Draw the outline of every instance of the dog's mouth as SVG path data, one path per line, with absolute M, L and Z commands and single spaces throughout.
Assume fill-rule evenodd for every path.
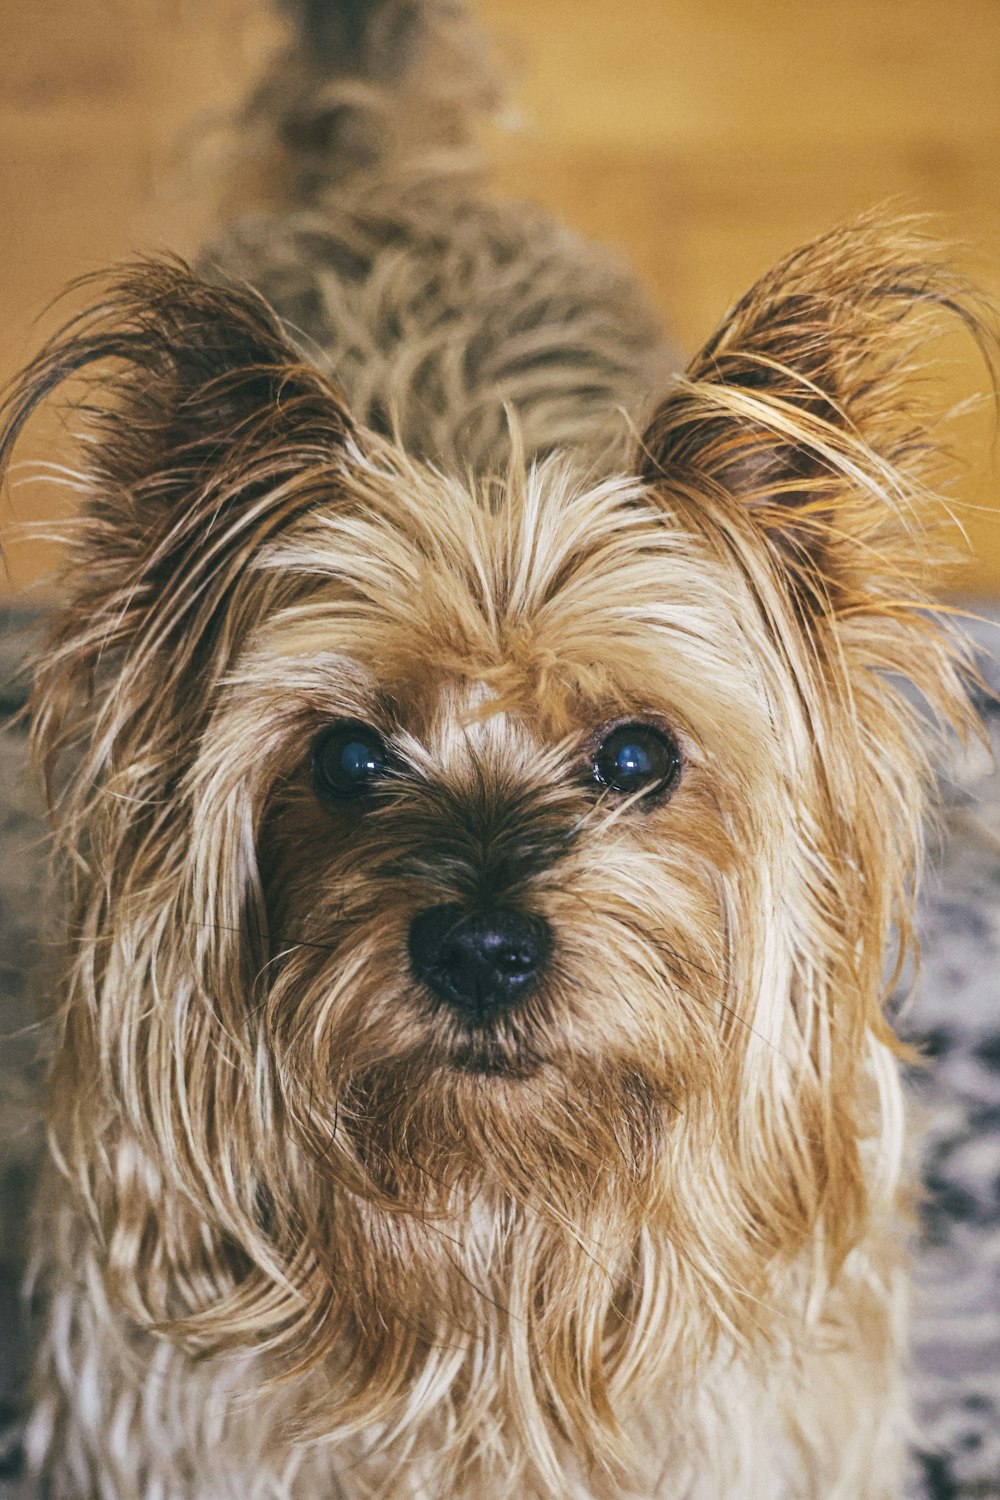
M 450 1065 L 457 1072 L 484 1078 L 501 1078 L 505 1080 L 528 1079 L 536 1074 L 541 1065 L 540 1060 L 521 1049 L 515 1050 L 490 1040 L 475 1039 L 463 1046 L 455 1049 L 450 1059 Z
M 487 1016 L 455 1018 L 449 1023 L 446 1045 L 448 1065 L 453 1071 L 486 1079 L 493 1077 L 507 1080 L 526 1079 L 535 1075 L 544 1061 L 536 1045 L 531 1044 L 520 1016 L 515 1022 L 509 1014 L 498 1012 Z

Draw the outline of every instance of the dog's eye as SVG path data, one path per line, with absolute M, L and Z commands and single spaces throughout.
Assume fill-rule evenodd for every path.
M 618 723 L 604 733 L 598 744 L 592 760 L 593 775 L 598 784 L 612 791 L 625 795 L 639 792 L 651 795 L 661 795 L 674 785 L 681 767 L 681 755 L 676 742 L 663 730 L 641 722 Z
M 367 791 L 384 778 L 389 766 L 389 755 L 383 739 L 375 729 L 358 721 L 343 721 L 325 730 L 317 737 L 313 747 L 313 777 L 316 790 L 321 797 L 338 799 L 353 798 Z

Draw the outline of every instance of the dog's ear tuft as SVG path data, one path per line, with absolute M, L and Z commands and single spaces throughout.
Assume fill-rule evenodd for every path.
M 948 449 L 941 442 L 927 380 L 928 341 L 956 323 L 971 332 L 994 373 L 996 340 L 991 313 L 912 226 L 887 226 L 871 217 L 820 239 L 788 257 L 752 288 L 656 410 L 643 437 L 638 467 L 666 510 L 724 564 L 719 577 L 739 579 L 764 620 L 770 653 L 757 665 L 782 669 L 768 680 L 775 725 L 795 769 L 788 782 L 804 811 L 797 819 L 800 894 L 807 945 L 801 970 L 825 975 L 829 994 L 858 998 L 855 1021 L 885 1035 L 885 1023 L 869 1004 L 883 993 L 886 951 L 895 938 L 899 973 L 912 936 L 911 895 L 922 848 L 922 813 L 933 782 L 933 759 L 943 731 L 976 732 L 976 717 L 970 700 L 971 650 L 930 593 L 943 549 L 933 539 L 935 488 Z M 834 1023 L 850 1068 L 862 1053 L 843 1008 Z M 816 1109 L 829 1110 L 828 1069 L 824 1062 Z
M 937 453 L 914 364 L 921 345 L 942 328 L 941 314 L 956 316 L 989 349 L 988 319 L 961 278 L 941 263 L 917 229 L 868 218 L 828 234 L 790 255 L 752 287 L 655 411 L 642 439 L 639 467 L 649 481 L 675 496 L 689 521 L 722 525 L 728 548 L 739 547 L 739 533 L 764 534 L 800 608 L 832 614 L 859 608 L 888 584 L 908 589 L 922 569 L 914 524 Z
M 134 548 L 132 585 L 142 584 L 142 564 L 200 543 L 199 530 L 211 528 L 214 549 L 220 547 L 223 521 L 236 522 L 249 494 L 279 477 L 287 467 L 334 459 L 354 431 L 339 391 L 297 353 L 266 303 L 247 287 L 218 285 L 194 273 L 178 260 L 142 260 L 121 269 L 104 289 L 102 299 L 69 321 L 45 346 L 15 381 L 0 410 L 0 465 L 6 465 L 23 424 L 54 389 L 73 377 L 87 377 L 77 408 L 87 425 L 85 473 L 92 542 L 99 524 L 106 522 L 116 544 Z M 243 517 L 252 535 L 275 523 L 275 518 L 254 510 Z
M 39 730 L 48 760 L 73 735 L 68 726 L 92 694 L 98 667 L 118 674 L 119 699 L 164 704 L 196 663 L 206 678 L 225 632 L 220 624 L 255 553 L 296 518 L 333 494 L 354 449 L 355 431 L 339 390 L 298 354 L 265 302 L 248 288 L 218 285 L 171 259 L 150 259 L 128 265 L 114 275 L 95 304 L 75 317 L 46 344 L 13 385 L 0 412 L 0 474 L 8 464 L 17 436 L 34 410 L 63 382 L 73 381 L 73 406 L 84 428 L 80 481 L 87 495 L 62 577 L 65 606 L 57 613 L 39 677 Z M 188 690 L 174 694 L 190 706 Z

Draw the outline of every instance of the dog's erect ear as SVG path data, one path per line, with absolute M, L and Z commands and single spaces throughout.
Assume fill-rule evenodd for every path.
M 899 1147 L 894 1107 L 871 1110 L 868 1090 L 884 1055 L 870 1045 L 895 1046 L 880 1002 L 901 974 L 912 943 L 912 893 L 922 847 L 922 816 L 931 782 L 932 720 L 970 732 L 967 647 L 926 604 L 936 556 L 923 523 L 941 452 L 919 367 L 928 363 L 927 339 L 955 320 L 969 328 L 990 360 L 989 318 L 956 275 L 936 262 L 919 234 L 868 220 L 825 236 L 789 257 L 751 289 L 656 410 L 643 437 L 638 468 L 672 517 L 724 562 L 719 578 L 743 581 L 760 614 L 739 608 L 749 640 L 765 644 L 752 667 L 765 692 L 786 774 L 782 794 L 790 839 L 783 877 L 794 892 L 794 919 L 784 924 L 780 896 L 768 914 L 767 945 L 789 943 L 792 1005 L 781 1004 L 781 1039 L 766 1058 L 748 1055 L 736 1117 L 755 1120 L 754 1141 L 742 1159 L 754 1201 L 745 1222 L 790 1224 L 799 1213 L 810 1235 L 822 1215 L 824 1252 L 833 1268 L 863 1238 L 866 1216 L 881 1213 L 882 1178 L 861 1161 L 893 1162 Z M 770 986 L 761 986 L 749 1029 L 766 1036 L 775 1014 Z M 915 687 L 925 706 L 918 708 L 903 681 Z M 744 950 L 755 935 L 749 922 L 741 939 Z
M 51 754 L 71 735 L 65 722 L 53 736 L 56 721 L 72 718 L 101 664 L 119 672 L 119 697 L 126 678 L 161 706 L 195 660 L 206 669 L 246 563 L 265 542 L 321 499 L 328 500 L 352 446 L 353 428 L 337 388 L 298 355 L 265 303 L 249 289 L 215 285 L 174 260 L 147 260 L 127 266 L 106 286 L 101 300 L 71 321 L 43 348 L 13 386 L 0 413 L 0 473 L 7 464 L 16 437 L 33 410 L 61 383 L 73 378 L 83 395 L 74 403 L 85 427 L 80 480 L 87 497 L 63 577 L 68 602 L 56 618 L 41 675 L 41 732 Z
M 853 611 L 894 592 L 907 594 L 921 575 L 921 545 L 913 524 L 936 454 L 913 365 L 920 346 L 941 327 L 941 313 L 955 314 L 987 345 L 980 313 L 961 279 L 932 258 L 926 240 L 906 225 L 885 225 L 872 218 L 828 234 L 786 258 L 739 302 L 653 415 L 643 437 L 639 465 L 645 477 L 677 498 L 687 521 L 723 531 L 730 552 L 764 533 L 800 607 L 833 615 Z

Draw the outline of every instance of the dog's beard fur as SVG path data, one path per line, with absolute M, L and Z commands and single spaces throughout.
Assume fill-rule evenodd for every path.
M 350 1435 L 432 1464 L 439 1494 L 481 1477 L 491 1493 L 565 1493 L 567 1472 L 627 1473 L 629 1417 L 669 1392 L 680 1428 L 706 1371 L 751 1351 L 762 1367 L 819 1334 L 850 1343 L 828 1300 L 853 1255 L 856 1309 L 887 1303 L 887 1228 L 898 1203 L 900 1139 L 894 1041 L 882 1012 L 884 954 L 894 932 L 904 951 L 927 777 L 928 724 L 897 686 L 913 682 L 940 721 L 967 724 L 960 652 L 922 606 L 922 540 L 912 528 L 928 439 L 902 382 L 929 315 L 970 306 L 947 273 L 916 264 L 914 242 L 865 227 L 823 241 L 761 282 L 657 409 L 621 478 L 604 478 L 559 455 L 528 462 L 516 450 L 500 479 L 459 483 L 355 424 L 339 391 L 298 359 L 263 304 L 162 262 L 136 266 L 40 356 L 12 400 L 9 435 L 54 383 L 95 361 L 112 372 L 91 409 L 90 511 L 68 574 L 73 587 L 38 674 L 35 740 L 48 775 L 69 760 L 59 805 L 71 898 L 71 947 L 52 1085 L 53 1134 L 109 1296 L 137 1323 L 206 1358 L 253 1350 L 257 1379 L 299 1392 L 284 1439 Z M 416 912 L 441 902 L 507 904 L 546 918 L 553 948 L 543 979 L 519 1008 L 472 1024 L 432 997 L 411 972 L 406 937 Z M 595 731 L 622 717 L 668 725 L 684 763 L 673 794 L 659 802 L 599 795 L 586 764 Z M 375 801 L 334 807 L 317 799 L 309 758 L 318 731 L 342 718 L 376 725 L 398 766 Z

